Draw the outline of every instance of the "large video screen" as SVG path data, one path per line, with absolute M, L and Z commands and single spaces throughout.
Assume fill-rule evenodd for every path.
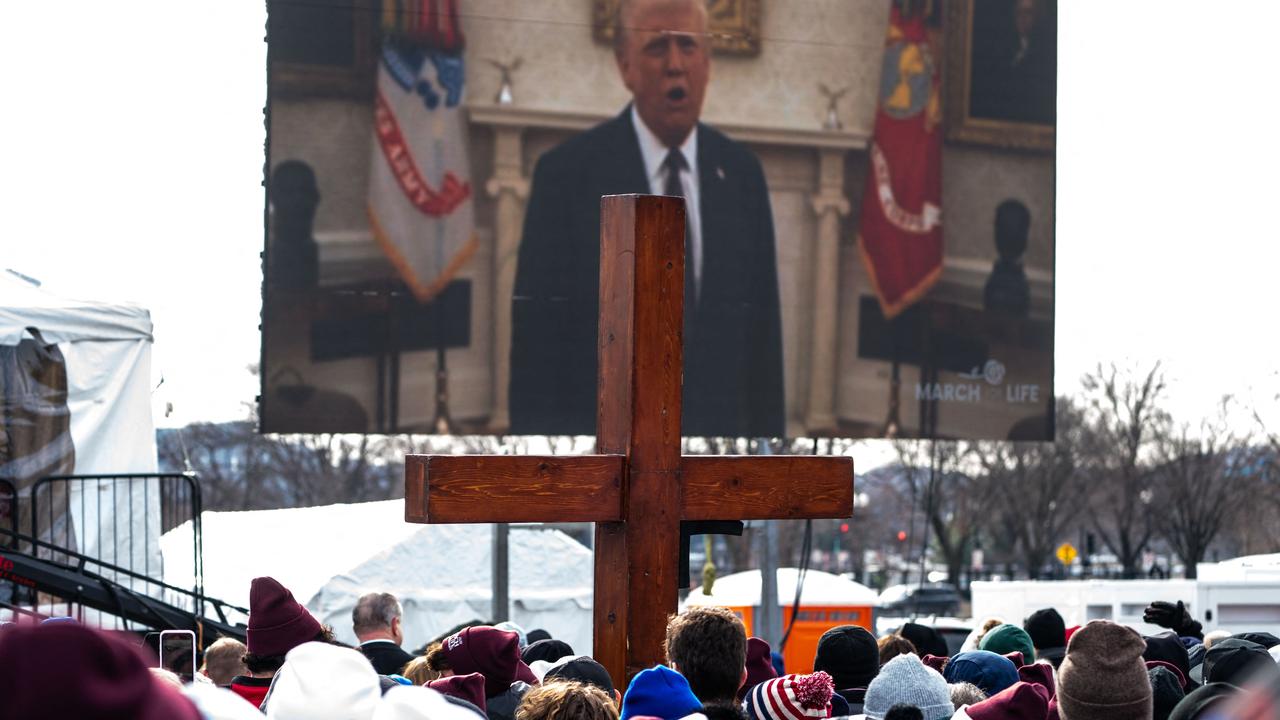
M 687 207 L 682 429 L 687 436 L 790 437 L 806 436 L 1052 439 L 1057 6 L 1052 0 L 955 0 L 951 2 L 719 0 L 270 0 L 268 25 L 267 206 L 260 419 L 263 432 L 593 435 L 596 415 L 600 197 L 633 193 L 681 195 Z

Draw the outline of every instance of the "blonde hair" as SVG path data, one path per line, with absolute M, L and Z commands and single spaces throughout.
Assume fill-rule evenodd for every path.
M 529 690 L 524 696 L 516 711 L 516 720 L 618 720 L 619 716 L 614 700 L 600 688 L 578 682 L 555 680 Z
M 440 677 L 440 672 L 430 667 L 427 657 L 423 656 L 416 656 L 405 665 L 402 671 L 403 676 L 413 682 L 414 685 L 423 685 Z

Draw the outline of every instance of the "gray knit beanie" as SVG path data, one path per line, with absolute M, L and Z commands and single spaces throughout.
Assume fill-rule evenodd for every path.
M 948 686 L 941 674 L 923 664 L 919 657 L 913 654 L 897 656 L 881 667 L 878 675 L 870 683 L 865 693 L 864 711 L 868 720 L 883 720 L 889 709 L 898 704 L 910 705 L 919 709 L 923 715 L 923 720 L 947 720 L 954 712 Z
M 1104 620 L 1089 622 L 1072 636 L 1058 674 L 1057 697 L 1060 720 L 1150 720 L 1153 716 L 1152 688 L 1143 659 L 1146 643 L 1135 630 Z

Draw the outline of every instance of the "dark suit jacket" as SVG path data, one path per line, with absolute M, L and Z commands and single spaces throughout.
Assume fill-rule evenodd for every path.
M 572 138 L 543 155 L 536 166 L 520 250 L 514 296 L 510 391 L 511 432 L 519 434 L 595 434 L 596 417 L 600 207 L 601 195 L 651 192 L 629 107 L 621 115 Z M 783 436 L 784 429 L 781 327 L 773 221 L 761 164 L 751 152 L 710 127 L 699 123 L 697 156 L 703 251 L 700 297 L 695 308 L 687 300 L 682 426 L 684 435 L 745 436 Z
M 367 657 L 377 673 L 381 675 L 400 674 L 404 667 L 414 656 L 404 650 L 399 646 L 391 642 L 379 642 L 359 645 L 360 651 Z

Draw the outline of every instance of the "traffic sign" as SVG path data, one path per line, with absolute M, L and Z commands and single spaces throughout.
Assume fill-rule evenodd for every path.
M 1064 543 L 1057 548 L 1055 555 L 1064 566 L 1070 566 L 1078 556 L 1078 551 L 1071 543 Z

